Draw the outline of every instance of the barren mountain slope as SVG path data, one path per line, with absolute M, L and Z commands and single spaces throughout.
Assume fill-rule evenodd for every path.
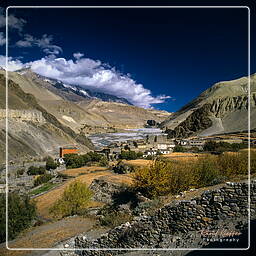
M 162 127 L 167 129 L 170 137 L 186 137 L 197 134 L 203 136 L 221 133 L 243 131 L 248 129 L 248 107 L 249 103 L 248 96 L 248 77 L 243 77 L 235 80 L 222 82 L 217 83 L 202 93 L 196 98 L 170 117 L 165 120 L 161 125 Z M 251 91 L 250 104 L 251 109 L 250 113 L 251 119 L 251 129 L 256 128 L 256 121 L 255 117 L 256 113 L 256 74 L 250 75 L 250 87 Z
M 43 107 L 38 104 L 36 99 L 33 95 L 26 93 L 15 83 L 11 80 L 9 80 L 8 90 L 9 108 L 8 130 L 9 142 L 9 160 L 27 158 L 38 156 L 49 155 L 47 154 L 55 155 L 57 154 L 59 146 L 70 145 L 77 145 L 81 150 L 85 152 L 93 148 L 92 142 L 84 136 L 76 134 L 72 129 L 62 124 L 52 115 L 46 111 Z M 5 149 L 5 136 L 6 132 L 5 119 L 5 111 L 0 111 L 0 144 L 1 150 L 0 160 L 3 161 Z M 5 77 L 0 74 L 0 108 L 5 109 Z
M 164 111 L 160 111 L 148 109 L 145 109 L 121 103 L 111 102 L 105 102 L 97 100 L 94 100 L 89 103 L 85 102 L 79 102 L 78 105 L 89 113 L 93 115 L 98 118 L 98 126 L 111 126 L 117 128 L 139 128 L 143 127 L 146 123 L 146 121 L 152 119 L 158 122 L 160 122 L 170 115 L 170 113 Z

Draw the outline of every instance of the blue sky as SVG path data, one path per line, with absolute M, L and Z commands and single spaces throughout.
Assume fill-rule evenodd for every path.
M 90 89 L 99 90 L 125 97 L 134 104 L 144 107 L 152 107 L 173 112 L 180 108 L 216 82 L 235 79 L 247 75 L 247 9 L 10 9 L 9 14 L 18 19 L 20 24 L 10 29 L 9 54 L 13 58 L 12 60 L 22 64 L 30 63 L 36 72 L 40 74 L 61 77 L 65 83 L 77 83 Z M 256 71 L 252 68 L 252 73 Z

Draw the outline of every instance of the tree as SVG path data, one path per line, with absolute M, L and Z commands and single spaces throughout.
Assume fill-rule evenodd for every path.
M 173 152 L 185 152 L 185 148 L 184 148 L 180 145 L 176 145 L 173 150 Z
M 45 171 L 45 167 L 42 166 L 38 167 L 34 166 L 30 166 L 28 169 L 27 174 L 30 175 L 41 175 L 45 174 L 46 170 Z
M 58 165 L 56 162 L 55 163 L 53 158 L 49 156 L 48 158 L 47 156 L 46 163 L 46 170 L 53 170 L 57 168 L 58 166 Z
M 55 217 L 60 218 L 67 216 L 71 216 L 76 214 L 80 214 L 87 208 L 93 194 L 91 190 L 87 187 L 87 185 L 79 181 L 74 181 L 76 182 L 71 183 L 65 190 L 61 198 L 51 207 L 50 211 Z
M 22 197 L 15 193 L 9 193 L 8 198 L 8 239 L 13 239 L 22 231 L 30 226 L 33 219 L 35 219 L 36 215 L 36 208 L 34 204 L 30 202 L 29 197 L 25 196 Z M 5 230 L 6 228 L 6 221 L 5 217 L 6 217 L 5 213 L 6 205 L 5 194 L 1 194 L 0 197 L 0 242 L 4 242 L 6 238 Z

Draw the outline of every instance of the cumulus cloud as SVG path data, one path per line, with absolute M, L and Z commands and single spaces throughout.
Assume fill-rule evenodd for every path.
M 5 45 L 6 41 L 6 40 L 5 36 L 3 32 L 0 32 L 0 46 L 1 46 Z
M 8 70 L 9 71 L 15 71 L 20 69 L 26 66 L 26 64 L 23 64 L 21 60 L 18 58 L 8 57 L 8 61 L 7 66 L 6 68 L 6 56 L 0 55 L 0 67 L 1 67 Z
M 43 38 L 36 38 L 29 34 L 25 34 L 23 39 L 16 42 L 16 46 L 23 48 L 28 47 L 32 47 L 36 46 L 42 49 L 44 53 L 52 55 L 57 55 L 62 52 L 62 48 L 56 45 L 52 44 L 53 38 L 53 37 L 54 36 L 45 34 L 41 37 Z
M 78 53 L 74 53 L 73 55 L 75 59 L 79 59 L 83 57 L 85 55 L 83 53 L 77 52 Z
M 113 68 L 109 68 L 100 61 L 87 58 L 82 58 L 80 57 L 74 61 L 63 58 L 44 58 L 30 63 L 32 71 L 44 76 L 56 79 L 68 84 L 81 86 L 81 87 L 106 93 L 125 98 L 135 105 L 145 108 L 150 108 L 154 104 L 162 103 L 171 96 L 160 95 L 155 97 L 151 95 L 151 91 L 147 89 L 141 84 L 138 83 L 127 75 L 121 74 Z
M 15 29 L 19 31 L 20 33 L 23 29 L 23 27 L 26 23 L 26 21 L 24 19 L 15 17 L 13 14 L 9 14 L 8 19 L 8 28 L 13 29 Z M 2 28 L 6 26 L 6 23 L 5 12 L 4 8 L 0 8 L 0 28 Z

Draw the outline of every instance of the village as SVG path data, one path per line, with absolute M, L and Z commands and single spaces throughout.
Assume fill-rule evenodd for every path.
M 100 155 L 105 156 L 111 167 L 115 166 L 118 160 L 122 158 L 121 156 L 122 152 L 135 152 L 136 158 L 151 160 L 162 155 L 171 156 L 175 152 L 184 152 L 191 153 L 204 154 L 204 144 L 209 141 L 219 143 L 219 142 L 233 144 L 248 146 L 248 140 L 247 133 L 237 135 L 237 134 L 202 137 L 195 136 L 190 138 L 178 139 L 169 139 L 167 134 L 163 133 L 159 135 L 147 135 L 145 138 L 136 140 L 130 140 L 112 143 L 107 146 L 94 150 L 93 153 Z M 30 166 L 37 166 L 35 167 L 45 166 L 46 162 L 42 160 L 42 161 L 23 162 L 22 164 L 15 164 L 10 161 L 8 168 L 9 192 L 17 191 L 21 194 L 34 189 L 34 176 L 26 174 Z M 68 146 L 56 148 L 56 152 L 52 156 L 58 168 L 48 171 L 51 175 L 55 176 L 54 183 L 60 183 L 64 181 L 60 178 L 56 178 L 58 173 L 66 170 L 65 156 L 72 154 L 77 155 L 85 154 L 77 147 L 69 144 Z M 2 175 L 0 181 L 0 193 L 4 193 L 5 189 L 5 172 L 1 172 Z M 253 136 L 250 140 L 250 146 L 256 146 L 256 140 Z M 20 170 L 25 170 L 20 174 Z

